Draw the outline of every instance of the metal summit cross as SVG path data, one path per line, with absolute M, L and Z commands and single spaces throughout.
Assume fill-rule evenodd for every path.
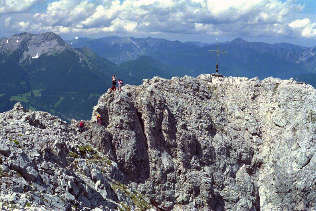
M 216 54 L 216 74 L 218 74 L 219 70 L 219 56 L 222 54 L 228 53 L 226 51 L 222 50 L 219 49 L 218 44 L 216 48 L 216 50 L 207 50 L 210 52 L 215 52 Z

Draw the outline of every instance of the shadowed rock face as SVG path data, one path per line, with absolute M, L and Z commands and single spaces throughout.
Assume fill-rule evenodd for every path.
M 209 75 L 201 75 L 197 78 L 185 77 L 168 80 L 156 77 L 138 86 L 125 85 L 121 92 L 109 92 L 100 97 L 98 104 L 93 109 L 91 121 L 87 121 L 83 132 L 78 132 L 75 121 L 68 124 L 47 113 L 25 111 L 18 103 L 12 111 L 0 114 L 0 152 L 2 172 L 0 178 L 5 189 L 1 187 L 0 200 L 8 207 L 12 201 L 19 207 L 27 206 L 25 201 L 36 207 L 46 206 L 55 209 L 71 207 L 86 208 L 117 209 L 127 207 L 131 209 L 146 209 L 157 206 L 167 210 L 268 210 L 273 209 L 304 210 L 316 207 L 316 93 L 313 87 L 290 80 L 284 81 L 271 78 L 260 81 L 256 79 L 238 78 L 220 78 Z M 96 113 L 101 114 L 102 126 L 96 123 Z M 17 187 L 13 180 L 19 180 L 22 185 Z

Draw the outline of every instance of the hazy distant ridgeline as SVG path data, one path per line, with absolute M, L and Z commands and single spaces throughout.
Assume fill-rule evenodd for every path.
M 53 33 L 47 33 L 36 35 L 25 33 L 12 36 L 11 38 L 1 40 L 0 67 L 0 111 L 8 110 L 16 101 L 20 101 L 28 107 L 52 112 L 61 116 L 67 119 L 74 117 L 81 118 L 87 118 L 88 114 L 87 109 L 94 105 L 100 93 L 102 93 L 110 83 L 106 83 L 105 79 L 110 77 L 115 71 L 115 65 L 105 59 L 100 58 L 87 50 L 78 50 L 73 48 L 62 40 L 59 36 Z M 39 58 L 31 58 L 38 54 Z
M 309 48 L 288 44 L 279 44 L 253 43 L 238 39 L 225 43 L 211 45 L 200 43 L 187 43 L 151 38 L 130 38 L 110 37 L 95 39 L 81 38 L 67 42 L 52 32 L 40 34 L 21 33 L 8 38 L 0 38 L 0 112 L 9 110 L 15 102 L 20 101 L 28 108 L 47 111 L 68 120 L 72 118 L 81 119 L 89 118 L 91 107 L 96 104 L 98 97 L 111 86 L 111 75 L 115 74 L 127 84 L 140 84 L 144 78 L 151 78 L 155 75 L 166 78 L 177 76 L 190 75 L 194 76 L 204 73 L 211 73 L 215 71 L 216 58 L 215 53 L 211 53 L 207 50 L 219 48 L 228 52 L 219 58 L 220 72 L 225 75 L 255 77 L 264 78 L 270 76 L 285 78 L 293 77 L 299 80 L 305 81 L 315 86 L 316 82 L 315 78 L 316 68 L 315 48 Z
M 215 71 L 216 56 L 207 50 L 219 48 L 228 52 L 219 58 L 220 68 L 221 72 L 228 75 L 265 78 L 271 76 L 286 78 L 295 77 L 303 73 L 316 73 L 316 48 L 310 48 L 284 43 L 274 44 L 270 44 L 259 42 L 248 42 L 241 39 L 236 39 L 230 42 L 214 44 L 193 43 L 191 42 L 185 43 L 177 41 L 170 41 L 162 39 L 148 38 L 118 37 L 106 37 L 97 39 L 80 38 L 71 41 L 72 45 L 76 47 L 87 47 L 91 49 L 100 56 L 118 64 L 133 60 L 141 56 L 149 56 L 170 68 L 172 73 L 179 75 L 184 74 L 197 75 L 201 73 L 207 73 Z
M 89 118 L 91 107 L 96 104 L 99 96 L 111 86 L 111 77 L 114 73 L 120 78 L 124 80 L 124 83 L 139 84 L 143 78 L 151 78 L 156 75 L 164 77 L 170 77 L 169 69 L 153 59 L 149 57 L 139 57 L 134 61 L 130 61 L 120 65 L 117 65 L 97 55 L 88 48 L 74 48 L 61 39 L 58 35 L 50 32 L 37 35 L 28 33 L 23 33 L 15 35 L 9 38 L 2 38 L 0 41 L 0 112 L 11 109 L 14 103 L 18 101 L 23 103 L 25 107 L 33 109 L 48 111 L 61 117 L 68 120 L 72 118 L 81 119 L 85 119 Z

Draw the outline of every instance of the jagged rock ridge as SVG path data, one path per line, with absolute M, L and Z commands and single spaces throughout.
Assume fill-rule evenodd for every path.
M 94 108 L 91 121 L 86 122 L 85 132 L 76 131 L 76 122 L 68 124 L 47 113 L 25 111 L 17 105 L 13 110 L 1 114 L 0 119 L 1 128 L 0 133 L 1 178 L 2 184 L 0 200 L 6 206 L 45 206 L 52 209 L 64 209 L 72 207 L 79 209 L 95 208 L 108 209 L 148 209 L 155 206 L 168 210 L 273 210 L 277 209 L 300 210 L 316 209 L 316 187 L 316 117 L 316 92 L 311 86 L 290 80 L 283 81 L 271 78 L 263 80 L 242 78 L 220 78 L 209 75 L 201 75 L 196 78 L 189 77 L 166 79 L 156 77 L 146 81 L 140 86 L 125 85 L 122 92 L 105 93 Z M 97 125 L 95 117 L 97 112 L 101 114 L 103 125 Z

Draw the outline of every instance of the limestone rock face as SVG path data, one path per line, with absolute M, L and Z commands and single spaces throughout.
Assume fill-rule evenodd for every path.
M 141 86 L 124 86 L 123 92 L 105 93 L 94 108 L 92 119 L 99 113 L 105 118 L 105 126 L 115 138 L 112 141 L 121 171 L 125 173 L 131 185 L 165 208 L 182 209 L 229 210 L 304 209 L 316 207 L 316 168 L 315 164 L 316 138 L 316 92 L 311 86 L 300 84 L 292 80 L 282 81 L 278 79 L 268 78 L 262 81 L 244 78 L 222 78 L 209 75 L 201 75 L 196 78 L 189 77 L 166 79 L 156 77 L 150 80 L 145 80 Z
M 80 209 L 97 208 L 110 210 L 111 209 L 115 210 L 118 206 L 118 199 L 109 182 L 111 178 L 116 178 L 120 173 L 118 169 L 114 164 L 110 166 L 110 161 L 102 154 L 97 151 L 87 142 L 84 136 L 89 135 L 84 132 L 80 133 L 77 129 L 77 123 L 69 124 L 50 114 L 45 112 L 39 112 L 25 111 L 19 102 L 17 103 L 11 111 L 0 114 L 0 182 L 1 186 L 0 197 L 0 209 L 3 210 L 16 208 L 20 210 L 21 208 L 40 210 L 68 210 L 72 208 Z M 85 128 L 91 127 L 88 121 Z M 97 127 L 93 129 L 96 131 Z
M 270 78 L 260 81 L 256 79 L 227 77 L 222 78 L 210 75 L 201 75 L 196 78 L 186 76 L 169 80 L 157 77 L 143 82 L 140 86 L 125 85 L 121 91 L 108 92 L 101 96 L 98 103 L 93 109 L 91 121 L 86 121 L 83 131 L 78 130 L 78 122 L 74 121 L 69 124 L 47 113 L 26 111 L 19 103 L 10 111 L 0 114 L 0 179 L 1 183 L 0 208 L 22 207 L 36 207 L 50 209 L 90 209 L 115 210 L 122 209 L 205 210 L 311 210 L 316 209 L 316 91 L 311 86 L 293 81 Z M 101 114 L 101 123 L 97 123 L 96 114 Z

